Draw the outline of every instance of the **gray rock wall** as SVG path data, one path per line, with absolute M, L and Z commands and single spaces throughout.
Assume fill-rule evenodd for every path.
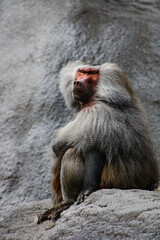
M 129 77 L 134 87 L 144 104 L 155 142 L 158 160 L 160 161 L 160 45 L 160 2 L 155 0 L 126 1 L 122 0 L 83 0 L 53 0 L 0 0 L 0 117 L 0 203 L 1 217 L 16 206 L 30 202 L 50 197 L 50 181 L 51 177 L 50 170 L 52 165 L 50 144 L 54 130 L 66 122 L 71 118 L 71 113 L 67 110 L 58 88 L 58 76 L 60 68 L 70 60 L 80 59 L 93 64 L 101 64 L 107 61 L 116 62 Z

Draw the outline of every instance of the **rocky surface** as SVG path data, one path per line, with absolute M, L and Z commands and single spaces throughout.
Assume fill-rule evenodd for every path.
M 160 194 L 156 192 L 137 190 L 113 190 L 102 190 L 92 193 L 82 204 L 78 205 L 75 204 L 61 214 L 61 218 L 57 220 L 54 226 L 50 220 L 39 225 L 36 225 L 33 220 L 35 215 L 50 205 L 50 200 L 43 200 L 14 210 L 7 216 L 3 222 L 0 222 L 0 229 L 1 239 L 8 240 L 19 240 L 23 239 L 28 240 L 34 239 L 35 240 L 39 239 L 44 240 L 74 240 L 103 239 L 112 240 L 121 239 L 125 240 L 129 239 L 142 240 L 156 240 L 160 239 Z
M 58 76 L 60 68 L 70 60 L 80 59 L 93 64 L 101 64 L 107 61 L 116 62 L 129 77 L 134 87 L 144 104 L 154 138 L 159 163 L 160 161 L 160 84 L 159 78 L 160 74 L 159 60 L 160 56 L 160 2 L 156 0 L 125 1 L 121 0 L 84 0 L 60 0 L 34 0 L 30 1 L 18 0 L 0 0 L 0 7 L 0 122 L 0 220 L 6 215 L 13 222 L 11 211 L 15 208 L 30 202 L 50 198 L 50 182 L 51 176 L 50 172 L 52 161 L 50 143 L 53 137 L 53 131 L 71 118 L 71 113 L 67 110 L 58 88 Z

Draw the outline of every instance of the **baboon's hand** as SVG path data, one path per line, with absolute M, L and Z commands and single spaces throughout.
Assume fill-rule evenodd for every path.
M 90 189 L 83 191 L 79 194 L 79 195 L 77 199 L 77 205 L 83 202 L 94 190 Z

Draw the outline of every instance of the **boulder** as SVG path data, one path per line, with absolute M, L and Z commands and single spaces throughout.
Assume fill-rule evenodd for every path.
M 50 206 L 51 202 L 50 200 L 44 200 L 28 204 L 20 208 L 15 209 L 7 216 L 3 222 L 0 222 L 0 231 L 1 239 L 10 240 L 21 240 L 23 239 L 28 240 L 32 239 L 35 240 L 39 239 L 44 240 L 70 240 L 74 239 L 81 240 L 103 239 L 112 240 L 120 239 L 125 240 L 129 239 L 154 240 L 160 239 L 160 196 L 159 192 L 155 192 L 140 190 L 126 190 L 111 189 L 107 190 L 100 190 L 91 194 L 84 202 L 79 205 L 74 204 L 69 209 L 64 211 L 61 215 L 61 218 L 57 220 L 54 225 L 50 220 L 37 225 L 33 220 L 35 215 L 46 209 Z

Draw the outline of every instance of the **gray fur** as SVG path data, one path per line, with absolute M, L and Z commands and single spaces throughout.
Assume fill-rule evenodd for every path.
M 119 172 L 119 179 L 125 175 L 133 181 L 138 181 L 142 174 L 146 180 L 146 187 L 145 184 L 145 179 L 140 185 L 132 184 L 132 187 L 148 188 L 150 189 L 154 188 L 158 183 L 158 167 L 154 152 L 153 145 L 147 123 L 139 100 L 134 93 L 132 88 L 126 77 L 117 65 L 110 63 L 105 63 L 100 66 L 100 75 L 97 87 L 97 98 L 95 98 L 95 107 L 90 108 L 89 111 L 85 108 L 79 111 L 73 119 L 65 126 L 57 131 L 54 144 L 55 151 L 64 151 L 69 148 L 73 148 L 77 155 L 86 155 L 88 151 L 96 148 L 105 154 L 106 158 L 106 166 L 118 164 L 114 167 L 117 169 L 117 175 Z M 87 64 L 77 61 L 68 64 L 61 72 L 60 81 L 60 89 L 66 101 L 66 104 L 71 107 L 79 108 L 79 103 L 73 99 L 72 91 L 72 87 L 76 71 L 79 67 Z M 122 165 L 126 172 L 123 174 L 119 168 L 117 167 Z

